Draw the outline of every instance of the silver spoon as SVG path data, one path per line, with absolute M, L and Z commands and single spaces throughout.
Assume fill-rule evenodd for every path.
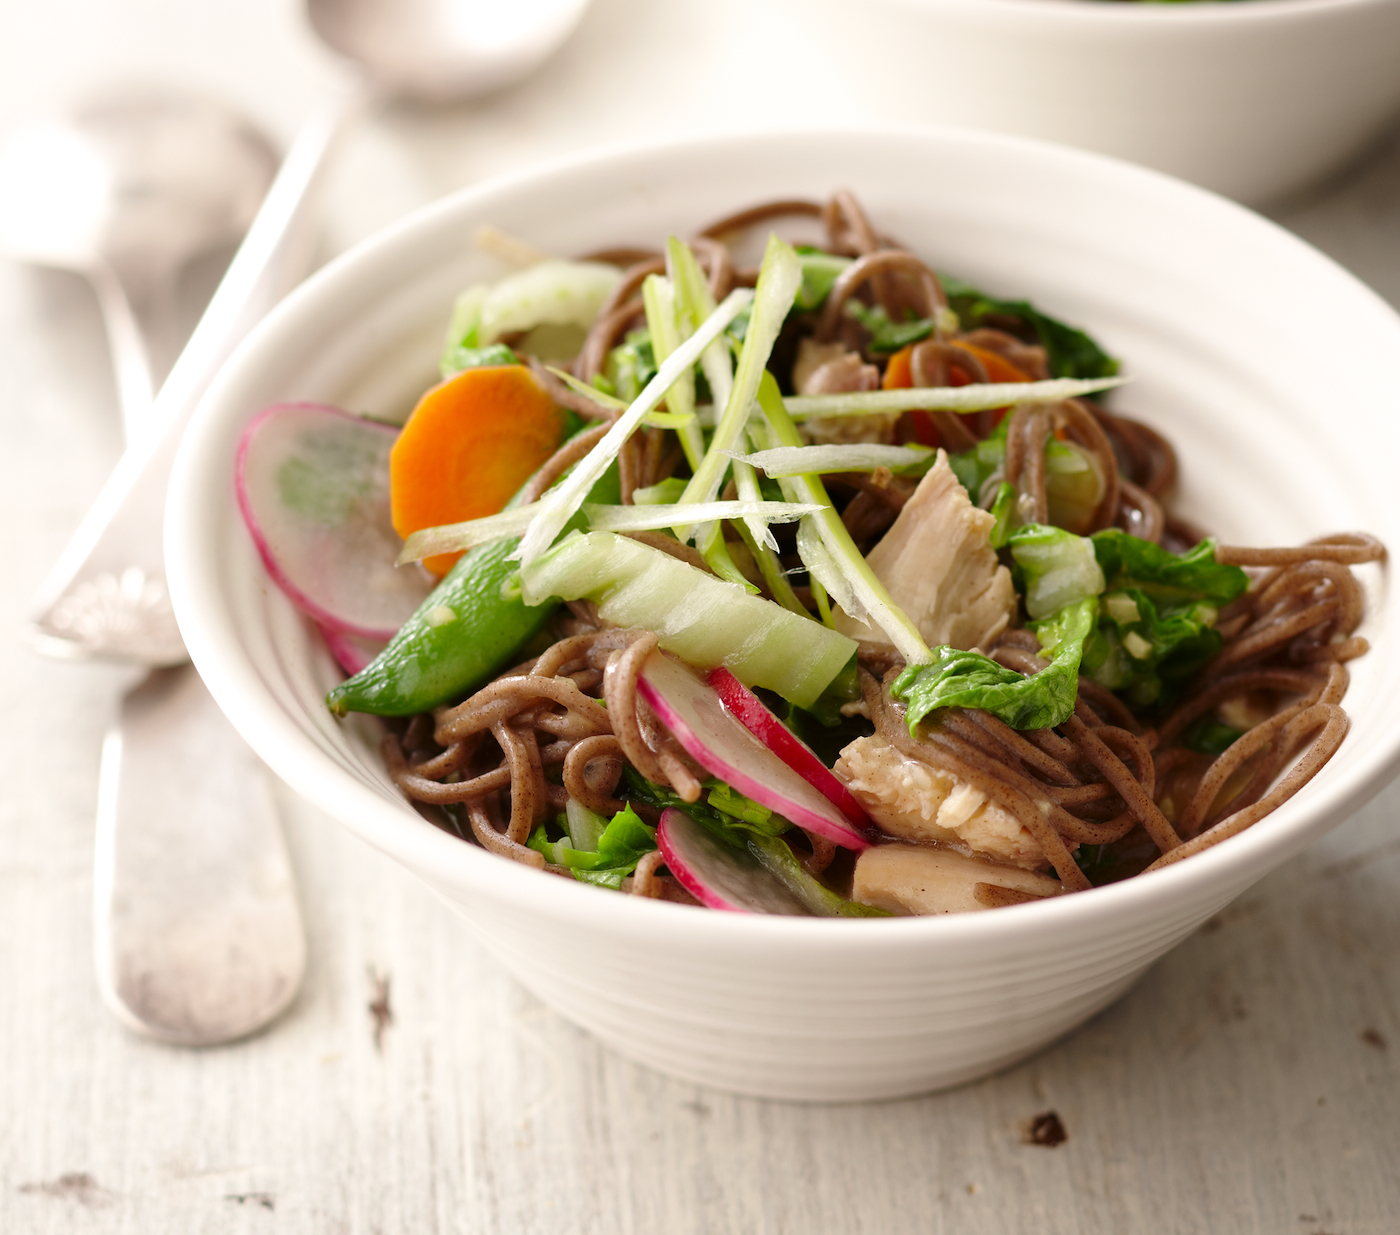
M 590 0 L 307 0 L 308 17 L 323 41 L 356 63 L 367 80 L 384 94 L 439 101 L 455 101 L 501 89 L 530 74 L 561 45 L 579 21 Z
M 285 1007 L 298 988 L 304 968 L 305 942 L 291 869 L 263 768 L 214 704 L 191 667 L 159 671 L 127 695 L 103 749 L 95 854 L 95 957 L 99 990 L 114 1015 L 133 1028 L 171 1043 L 200 1044 L 230 1040 L 252 1032 Z M 128 444 L 150 432 L 154 401 L 151 338 L 175 343 L 178 280 L 194 260 L 228 250 L 247 232 L 276 170 L 277 157 L 270 143 L 242 117 L 208 98 L 143 88 L 93 98 L 68 117 L 21 130 L 0 151 L 0 246 L 12 257 L 75 271 L 90 279 L 104 315 Z
M 123 702 L 121 727 L 106 743 L 99 815 L 97 931 L 100 985 L 117 1015 L 145 1033 L 192 1045 L 228 1040 L 254 1031 L 284 1008 L 296 991 L 304 962 L 304 941 L 281 834 L 243 746 L 231 733 L 192 669 L 160 670 Z M 312 195 L 340 128 L 364 99 L 353 97 L 311 120 L 297 139 L 214 299 L 158 398 L 156 433 L 127 453 L 56 569 L 38 629 L 50 645 L 67 644 L 71 654 L 103 654 L 150 664 L 177 664 L 185 654 L 170 620 L 159 541 L 159 515 L 178 437 L 219 362 L 300 271 Z M 507 21 L 478 0 L 311 0 L 311 17 L 326 38 L 361 62 L 366 89 L 444 97 L 478 93 L 522 76 L 554 50 L 586 8 L 587 0 L 517 0 Z M 207 804 L 196 819 L 187 793 L 203 792 Z M 189 783 L 171 789 L 171 769 L 189 769 Z
M 149 417 L 154 392 L 151 338 L 168 343 L 179 324 L 174 321 L 179 277 L 194 259 L 232 248 L 246 232 L 276 171 L 277 154 L 265 137 L 240 115 L 207 98 L 144 88 L 106 94 L 86 102 L 67 117 L 34 124 L 12 135 L 0 152 L 0 250 L 19 260 L 76 271 L 91 281 L 105 320 L 127 440 L 134 440 Z
M 243 336 L 299 278 L 307 261 L 315 195 L 330 157 L 351 117 L 377 98 L 403 96 L 442 102 L 501 88 L 537 68 L 568 37 L 590 0 L 314 0 L 307 0 L 308 17 L 325 40 L 353 60 L 357 84 L 309 119 L 293 143 L 243 246 L 157 400 L 155 439 L 128 450 L 42 588 L 32 634 L 53 655 L 94 656 L 159 665 L 181 664 L 186 658 L 165 587 L 160 521 L 170 470 L 183 428 L 218 366 Z

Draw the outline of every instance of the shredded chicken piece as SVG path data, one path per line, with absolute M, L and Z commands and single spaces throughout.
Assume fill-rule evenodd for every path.
M 805 337 L 801 340 L 793 371 L 793 385 L 799 394 L 812 395 L 874 390 L 880 386 L 880 372 L 876 366 L 865 363 L 859 353 L 847 350 L 841 343 L 821 343 Z
M 842 750 L 834 770 L 881 828 L 890 835 L 914 841 L 936 841 L 964 846 L 999 862 L 1030 869 L 1043 869 L 1047 864 L 1046 854 L 1030 832 L 1016 819 L 979 790 L 946 771 L 904 754 L 877 735 L 857 739 Z
M 911 618 L 930 647 L 949 645 L 960 649 L 985 648 L 1005 629 L 1016 611 L 1016 595 L 1008 569 L 1000 565 L 989 540 L 994 518 L 972 504 L 940 449 L 937 460 L 866 560 L 896 603 Z M 877 628 L 838 613 L 837 629 L 853 638 L 889 642 Z
M 853 899 L 898 914 L 924 915 L 976 911 L 1018 901 L 1037 899 L 1061 893 L 1062 887 L 1055 878 L 938 848 L 906 845 L 882 845 L 863 850 L 855 865 L 852 890 Z
M 850 351 L 840 342 L 821 343 L 811 338 L 802 338 L 792 372 L 793 387 L 798 395 L 834 394 L 879 389 L 881 372 L 876 366 L 865 363 L 858 352 Z M 815 444 L 848 444 L 860 442 L 894 443 L 898 413 L 867 416 L 851 416 L 805 422 L 802 427 L 805 438 Z

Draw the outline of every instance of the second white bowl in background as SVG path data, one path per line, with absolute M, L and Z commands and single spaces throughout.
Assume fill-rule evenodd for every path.
M 926 51 L 929 120 L 1061 141 L 1145 164 L 1254 205 L 1294 193 L 1343 166 L 1381 133 L 1400 108 L 1400 0 L 1241 0 L 1235 3 L 1114 3 L 1109 0 L 895 0 L 903 57 Z

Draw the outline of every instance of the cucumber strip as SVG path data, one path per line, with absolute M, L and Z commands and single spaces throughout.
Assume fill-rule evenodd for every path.
M 865 622 L 869 620 L 868 610 L 842 571 L 835 558 L 822 539 L 819 520 L 805 518 L 799 527 L 796 544 L 799 556 L 808 569 L 809 575 L 819 583 L 832 601 L 854 620 Z
M 747 502 L 762 500 L 756 469 L 740 455 L 727 452 L 731 460 L 731 468 L 739 498 Z M 776 539 L 764 520 L 750 516 L 745 518 L 744 523 L 753 539 L 772 552 L 776 552 L 778 547 Z M 747 434 L 742 434 L 736 444 L 741 447 L 747 444 Z
M 691 249 L 674 237 L 669 237 L 667 248 L 667 268 L 676 294 L 677 316 L 682 335 L 687 335 L 714 311 L 715 301 L 703 272 Z M 733 363 L 729 340 L 723 334 L 702 351 L 700 364 L 714 398 L 721 408 L 727 403 L 733 383 Z M 702 423 L 707 427 L 713 427 L 714 419 L 713 414 Z
M 794 447 L 781 447 L 745 454 L 732 454 L 731 458 L 761 470 L 772 479 L 796 475 L 874 471 L 882 466 L 894 472 L 926 466 L 935 452 L 931 448 L 916 446 L 898 446 L 862 443 L 846 445 L 818 445 Z
M 744 521 L 735 525 L 738 532 L 755 561 L 774 601 L 790 611 L 808 618 L 812 617 L 796 594 L 775 553 L 765 545 L 756 542 Z
M 405 541 L 395 564 L 401 566 L 435 554 L 462 551 L 503 539 L 522 535 L 536 516 L 540 503 L 535 502 L 525 506 L 510 508 L 493 515 L 457 523 L 422 529 L 411 534 Z
M 523 533 L 539 514 L 541 503 L 535 502 L 479 519 L 422 530 L 411 535 L 405 543 L 396 564 L 400 565 L 439 553 L 461 551 Z M 815 504 L 759 501 L 719 501 L 694 505 L 690 508 L 697 518 L 712 520 L 753 519 L 765 527 L 767 522 L 791 522 L 820 510 Z M 581 508 L 593 529 L 613 531 L 657 530 L 667 528 L 672 521 L 674 508 L 653 505 L 625 506 L 584 503 Z
M 940 410 L 968 413 L 1027 402 L 1057 402 L 1117 387 L 1130 380 L 1127 376 L 1093 379 L 1056 379 L 1025 383 L 989 383 L 950 387 L 905 388 L 826 395 L 795 396 L 785 399 L 786 411 L 793 420 L 921 410 Z
M 600 405 L 620 411 L 625 411 L 628 406 L 626 402 L 602 390 L 583 382 L 568 372 L 555 366 L 546 366 L 548 371 L 572 389 Z
M 626 402 L 584 383 L 565 371 L 552 366 L 546 366 L 548 371 L 572 389 L 602 406 L 622 411 L 627 409 Z M 690 406 L 692 410 L 684 412 L 651 412 L 641 422 L 649 427 L 682 430 L 693 424 L 698 427 L 699 421 L 693 410 L 694 402 L 693 397 Z
M 828 916 L 871 917 L 891 916 L 888 911 L 848 899 L 831 890 L 806 871 L 785 840 L 779 837 L 749 835 L 745 838 L 749 849 L 762 865 L 786 887 L 813 915 Z
M 681 333 L 677 318 L 676 298 L 673 283 L 668 279 L 652 274 L 644 280 L 642 287 L 643 300 L 656 362 L 660 365 L 681 345 Z M 704 442 L 700 427 L 694 418 L 695 388 L 693 369 L 686 369 L 666 393 L 666 400 L 670 414 L 678 420 L 687 417 L 682 423 L 670 426 L 676 429 L 689 466 L 694 469 L 704 454 Z M 650 419 L 653 424 L 658 413 L 653 413 Z
M 810 517 L 820 532 L 820 539 L 833 560 L 832 565 L 847 582 L 871 621 L 880 627 L 909 665 L 925 663 L 931 658 L 931 653 L 915 625 L 895 603 L 859 551 L 832 505 L 820 480 L 816 476 L 804 475 L 778 480 L 788 500 L 818 503 L 824 507 L 821 513 Z M 759 387 L 758 401 L 767 421 L 772 445 L 801 446 L 801 438 L 786 409 L 775 379 L 769 374 Z M 819 571 L 827 565 L 824 560 L 817 563 Z
M 791 611 L 810 617 L 806 608 L 797 597 L 777 556 L 777 542 L 770 532 L 760 539 L 755 533 L 752 522 L 746 520 L 735 525 L 754 558 L 774 600 Z M 761 499 L 761 490 L 754 468 L 735 463 L 734 472 L 740 497 L 745 500 Z M 740 443 L 748 444 L 747 430 Z
M 713 522 L 702 525 L 711 530 L 709 535 L 696 541 L 706 565 L 724 580 L 756 596 L 760 591 L 743 576 L 743 571 L 735 564 L 734 557 L 724 539 L 724 525 Z
M 571 324 L 586 328 L 592 323 L 602 305 L 621 279 L 621 272 L 614 266 L 601 263 L 550 259 L 509 276 L 494 285 L 481 303 L 476 325 L 477 345 L 482 346 L 495 342 L 504 335 L 529 329 L 540 324 Z
M 645 627 L 658 633 L 661 645 L 691 665 L 708 670 L 724 663 L 744 685 L 768 688 L 801 707 L 810 707 L 856 652 L 856 642 L 767 600 L 753 596 L 659 550 L 610 532 L 569 534 L 557 547 L 522 570 L 523 600 L 534 605 L 550 597 L 594 600 L 603 619 L 620 625 Z
M 731 389 L 708 450 L 687 487 L 682 502 L 710 501 L 718 494 L 729 460 L 726 453 L 737 443 L 747 423 L 769 357 L 801 282 L 801 264 L 794 250 L 775 235 L 770 235 L 754 293 L 752 313 L 742 346 Z M 680 538 L 688 539 L 691 527 Z
M 679 499 L 686 483 L 684 479 L 676 477 L 668 477 L 655 485 L 643 488 L 634 489 L 632 495 L 634 505 L 674 505 Z
M 718 501 L 688 506 L 686 510 L 697 518 L 707 520 L 755 520 L 765 527 L 768 522 L 792 522 L 821 510 L 816 504 L 767 501 L 760 500 Z M 614 531 L 650 530 L 666 527 L 677 508 L 662 509 L 655 506 L 613 506 L 585 503 L 582 508 L 593 530 Z
M 655 408 L 677 377 L 693 365 L 701 352 L 753 299 L 753 292 L 737 288 L 664 363 L 626 412 L 621 415 L 598 444 L 574 468 L 568 477 L 541 499 L 541 509 L 512 556 L 526 566 L 547 550 L 582 503 L 586 495 L 614 459 L 622 446 L 644 417 Z
M 693 250 L 673 236 L 667 239 L 667 266 L 677 298 L 677 313 L 683 333 L 714 312 L 715 302 L 709 286 Z M 729 341 L 721 335 L 705 349 L 701 356 L 701 368 L 719 405 L 724 407 L 730 398 L 735 378 Z M 724 578 L 741 579 L 724 544 L 722 532 L 716 525 L 710 524 L 694 528 L 673 527 L 673 531 L 683 541 L 692 535 L 711 569 Z

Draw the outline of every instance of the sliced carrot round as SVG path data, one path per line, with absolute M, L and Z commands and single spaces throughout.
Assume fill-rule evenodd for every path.
M 558 446 L 564 421 L 552 399 L 523 364 L 469 368 L 425 393 L 404 426 L 390 455 L 391 510 L 394 528 L 402 538 L 424 528 L 465 521 L 498 512 Z M 425 566 L 436 575 L 445 574 L 460 554 L 444 554 L 424 559 Z
M 1023 371 L 998 353 L 959 340 L 957 345 L 981 361 L 991 383 L 1024 382 L 1031 380 Z M 892 354 L 888 360 L 881 386 L 887 390 L 914 386 L 911 359 L 915 344 L 911 344 Z M 907 414 L 912 439 L 922 444 L 936 448 L 940 443 L 938 431 L 931 415 L 925 411 L 912 411 Z M 969 385 L 971 380 L 963 370 L 954 368 L 950 374 L 950 386 Z M 1008 409 L 996 409 L 994 423 L 998 423 Z

